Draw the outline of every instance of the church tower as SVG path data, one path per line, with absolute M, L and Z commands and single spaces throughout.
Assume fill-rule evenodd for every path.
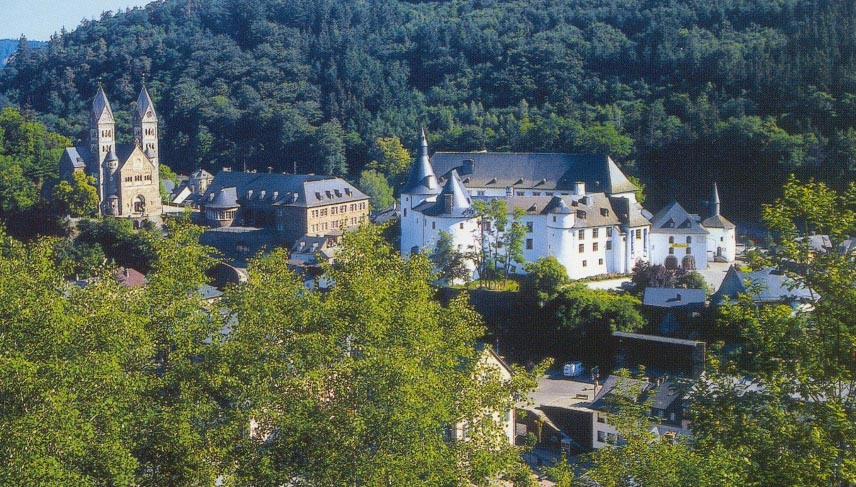
M 144 84 L 136 103 L 136 108 L 133 113 L 134 138 L 136 142 L 151 161 L 157 167 L 159 163 L 158 132 L 158 120 L 154 105 L 147 89 Z
M 94 158 L 100 167 L 100 163 L 104 160 L 108 153 L 115 149 L 115 122 L 111 106 L 102 86 L 99 81 L 98 90 L 94 99 L 90 116 L 89 129 L 90 127 L 90 150 Z
M 89 148 L 92 158 L 88 173 L 96 178 L 96 184 L 99 196 L 99 200 L 103 201 L 106 194 L 107 179 L 102 164 L 110 153 L 115 153 L 115 122 L 111 106 L 102 86 L 99 81 L 98 91 L 93 101 L 89 124 L 90 132 Z

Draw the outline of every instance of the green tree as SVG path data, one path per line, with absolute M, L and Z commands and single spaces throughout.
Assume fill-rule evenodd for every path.
M 334 119 L 323 124 L 316 129 L 313 136 L 314 142 L 314 150 L 318 159 L 318 164 L 315 171 L 322 174 L 340 176 L 345 176 L 348 171 L 345 155 L 344 132 L 341 125 L 338 120 Z
M 430 255 L 430 259 L 439 273 L 438 278 L 449 284 L 456 282 L 461 282 L 468 283 L 471 277 L 471 272 L 467 265 L 468 263 L 466 256 L 455 247 L 453 237 L 449 232 L 441 231 L 434 250 Z
M 22 167 L 10 158 L 0 156 L 0 213 L 7 217 L 12 214 L 20 213 L 33 207 L 39 200 L 38 190 L 35 184 L 24 175 Z
M 532 303 L 536 303 L 541 307 L 556 296 L 560 288 L 569 282 L 566 269 L 555 257 L 550 256 L 539 259 L 535 262 L 527 264 L 525 267 L 527 273 L 522 279 L 520 285 L 520 292 L 524 299 Z
M 53 199 L 59 207 L 59 212 L 75 217 L 93 216 L 97 214 L 99 201 L 94 178 L 76 170 L 73 174 L 71 182 L 65 180 L 61 181 L 54 187 L 52 195 Z
M 374 170 L 378 171 L 391 180 L 398 180 L 402 175 L 406 174 L 411 165 L 412 161 L 410 153 L 402 144 L 398 137 L 377 137 L 374 141 L 368 153 L 370 160 L 367 167 Z
M 336 284 L 328 293 L 306 293 L 297 278 L 286 269 L 284 254 L 278 250 L 250 264 L 248 285 L 234 289 L 226 303 L 240 323 L 224 347 L 235 360 L 235 396 L 229 401 L 239 406 L 246 425 L 254 419 L 255 435 L 240 434 L 239 476 L 251 483 L 277 484 L 297 477 L 317 485 L 444 485 L 466 483 L 485 485 L 514 471 L 521 458 L 498 429 L 497 419 L 485 411 L 506 411 L 515 401 L 513 394 L 535 385 L 531 376 L 519 371 L 509 384 L 486 370 L 474 342 L 484 331 L 463 296 L 452 300 L 445 308 L 433 299 L 431 264 L 425 256 L 417 255 L 404 262 L 384 240 L 378 228 L 366 227 L 346 236 L 335 267 L 327 269 Z M 448 441 L 444 429 L 465 419 L 469 425 L 469 441 Z
M 395 201 L 393 195 L 393 191 L 383 174 L 373 169 L 362 171 L 358 183 L 359 188 L 370 197 L 370 205 L 373 210 L 383 210 L 392 206 Z

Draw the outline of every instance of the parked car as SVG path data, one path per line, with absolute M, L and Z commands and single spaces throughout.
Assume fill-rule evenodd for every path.
M 576 377 L 582 375 L 584 368 L 582 362 L 578 361 L 564 363 L 563 372 L 564 377 Z

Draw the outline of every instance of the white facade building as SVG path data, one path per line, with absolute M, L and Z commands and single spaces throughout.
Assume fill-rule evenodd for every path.
M 527 263 L 552 255 L 564 265 L 570 277 L 576 279 L 600 274 L 630 272 L 637 260 L 649 260 L 650 223 L 646 217 L 647 212 L 635 201 L 636 188 L 609 157 L 589 155 L 508 153 L 436 153 L 429 158 L 426 138 L 423 131 L 419 155 L 401 195 L 401 252 L 404 257 L 420 251 L 430 251 L 435 247 L 441 231 L 448 232 L 461 252 L 479 251 L 485 243 L 480 220 L 473 208 L 473 200 L 504 199 L 510 216 L 516 210 L 522 210 L 521 224 L 527 229 L 522 250 Z M 514 272 L 523 272 L 522 266 L 516 266 Z
M 736 233 L 734 224 L 722 216 L 719 211 L 720 205 L 717 185 L 715 183 L 711 203 L 711 216 L 703 220 L 697 215 L 688 213 L 678 202 L 672 202 L 651 218 L 651 238 L 650 257 L 653 264 L 661 264 L 673 269 L 680 267 L 688 270 L 706 267 L 706 263 L 714 261 L 725 262 L 733 262 L 736 254 Z

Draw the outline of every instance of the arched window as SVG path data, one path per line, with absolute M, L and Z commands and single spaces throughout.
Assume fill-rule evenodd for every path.
M 674 236 L 670 236 L 669 239 L 669 243 L 672 244 L 676 241 L 675 240 Z
M 687 244 L 691 244 L 692 242 L 692 238 L 691 236 L 687 236 L 686 238 L 686 242 Z

